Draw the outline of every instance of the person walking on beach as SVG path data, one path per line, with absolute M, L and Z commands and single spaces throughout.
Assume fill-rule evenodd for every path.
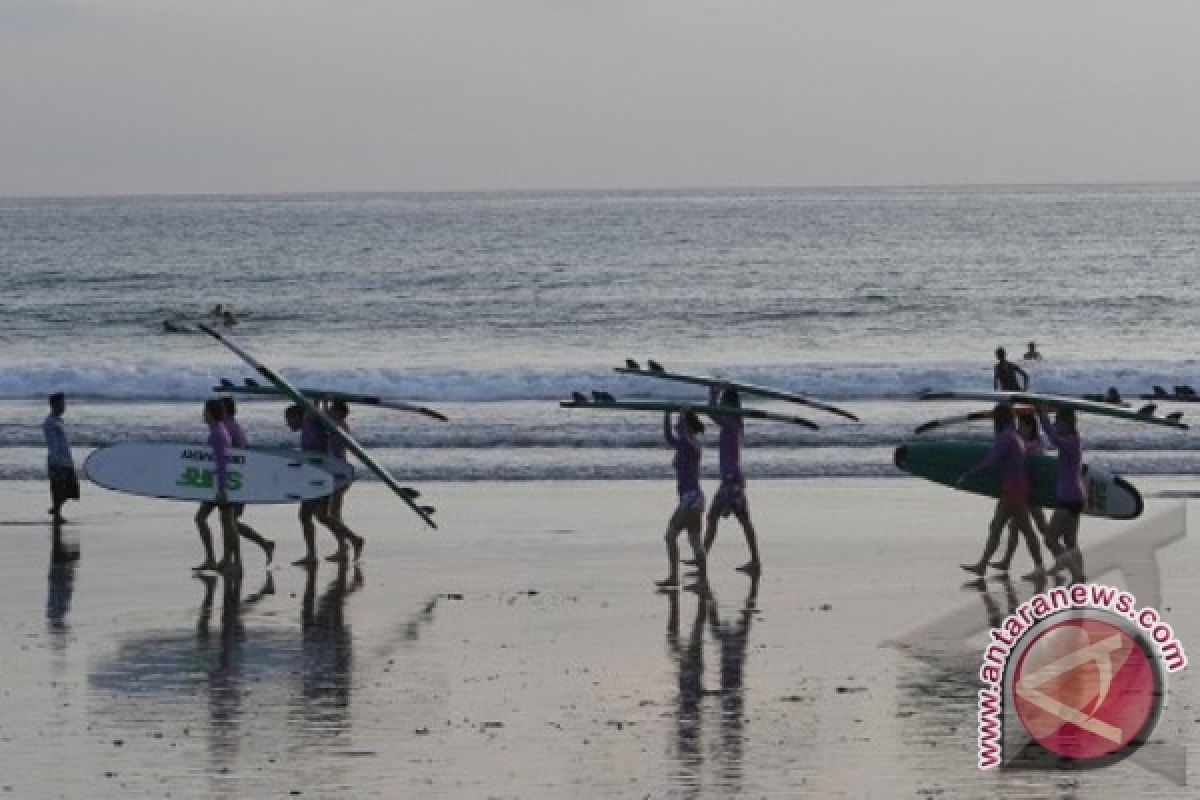
M 48 396 L 50 411 L 44 420 L 42 428 L 47 450 L 47 463 L 52 505 L 48 512 L 54 524 L 61 525 L 66 521 L 61 514 L 62 507 L 68 499 L 78 500 L 80 496 L 79 483 L 63 419 L 66 408 L 66 398 L 64 393 L 57 392 Z
M 328 416 L 342 430 L 349 431 L 347 420 L 349 412 L 348 404 L 344 400 L 334 399 L 328 406 Z M 343 513 L 344 498 L 349 486 L 344 486 L 329 496 L 329 515 L 338 522 L 344 524 Z M 329 454 L 338 459 L 345 460 L 346 456 L 346 447 L 332 435 L 329 439 Z M 332 556 L 329 560 L 341 560 L 345 558 L 345 538 L 339 541 L 339 551 Z
M 751 560 L 737 569 L 751 575 L 761 574 L 761 561 L 758 549 L 755 529 L 752 522 L 745 492 L 746 482 L 741 463 L 741 456 L 744 439 L 744 420 L 738 416 L 726 414 L 714 414 L 710 417 L 719 429 L 719 449 L 718 453 L 720 484 L 707 514 L 704 542 L 704 553 L 710 552 L 715 540 L 720 518 L 734 515 L 742 527 Z M 711 387 L 709 394 L 709 404 L 740 408 L 740 398 L 737 390 L 731 387 Z
M 1028 373 L 1019 366 L 1007 360 L 1005 348 L 996 348 L 995 354 L 997 361 L 994 368 L 994 389 L 1005 391 L 1024 391 L 1028 388 L 1029 380 Z
M 1026 458 L 1044 453 L 1045 443 L 1041 435 L 1037 418 L 1029 413 L 1023 413 L 1018 416 L 1017 431 L 1025 448 Z M 1001 573 L 1007 573 L 1016 550 L 1021 532 L 1015 520 L 1010 520 L 1008 525 L 1009 533 L 1005 553 L 999 561 L 991 562 L 991 566 Z M 1036 537 L 1027 535 L 1025 541 L 1036 570 L 1043 570 L 1043 565 L 1041 547 Z M 1042 507 L 1030 505 L 1030 518 L 1037 530 L 1044 538 L 1047 534 L 1048 526 Z
M 1034 535 L 1029 509 L 1029 483 L 1026 471 L 1024 446 L 1014 426 L 1012 406 L 1000 404 L 995 407 L 993 414 L 995 437 L 992 447 L 985 459 L 961 475 L 958 480 L 959 485 L 974 475 L 987 470 L 995 470 L 1000 476 L 1000 493 L 983 553 L 977 563 L 961 565 L 964 570 L 982 577 L 999 544 L 1000 538 L 1007 524 L 1012 520 L 1027 540 Z
M 220 399 L 211 397 L 204 404 L 203 420 L 209 429 L 208 444 L 212 448 L 215 468 L 216 494 L 213 500 L 202 502 L 194 517 L 204 551 L 205 561 L 193 568 L 194 571 L 213 570 L 219 571 L 240 569 L 241 563 L 239 538 L 231 504 L 228 501 L 228 452 L 231 447 L 230 435 L 224 424 L 225 409 Z M 220 562 L 216 561 L 208 518 L 214 509 L 218 512 L 223 537 L 223 555 Z
M 314 520 L 318 521 L 334 535 L 338 542 L 338 550 L 329 560 L 341 560 L 347 553 L 346 542 L 352 547 L 355 561 L 359 559 L 365 542 L 342 522 L 330 516 L 328 496 L 300 502 L 299 514 L 306 550 L 305 556 L 292 563 L 296 566 L 306 567 L 317 564 Z M 306 412 L 303 406 L 297 404 L 289 407 L 284 414 L 289 429 L 301 433 L 301 450 L 329 455 L 329 437 L 317 419 Z
M 1081 514 L 1087 503 L 1087 492 L 1082 469 L 1082 444 L 1077 428 L 1077 419 L 1074 409 L 1058 408 L 1053 424 L 1047 416 L 1044 407 L 1038 406 L 1039 418 L 1049 440 L 1058 453 L 1057 463 L 1056 506 L 1049 523 L 1047 544 L 1056 555 L 1053 571 L 1067 567 L 1076 583 L 1084 580 L 1082 556 L 1078 546 L 1078 534 Z M 1036 571 L 1029 577 L 1037 577 Z
M 245 509 L 245 503 L 231 504 L 231 512 L 240 536 L 256 544 L 263 552 L 268 566 L 272 563 L 275 546 L 274 542 L 265 538 L 255 530 L 241 520 Z M 223 424 L 228 433 L 232 447 L 245 450 L 249 445 L 248 438 L 245 431 L 236 418 L 237 408 L 235 400 L 231 397 L 220 398 L 225 414 Z
M 706 585 L 707 580 L 705 551 L 701 536 L 705 501 L 699 480 L 702 446 L 698 437 L 703 431 L 703 425 L 694 411 L 686 407 L 680 409 L 678 421 L 672 431 L 671 412 L 664 414 L 663 429 L 665 441 L 676 450 L 673 462 L 677 482 L 678 504 L 668 522 L 665 538 L 669 569 L 667 577 L 656 584 L 662 588 L 674 588 L 679 586 L 678 567 L 679 557 L 678 536 L 686 529 L 693 551 L 693 556 L 698 573 L 697 587 Z

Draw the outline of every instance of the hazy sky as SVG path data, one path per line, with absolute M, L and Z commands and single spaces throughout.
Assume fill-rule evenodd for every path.
M 0 0 L 0 194 L 292 191 L 1138 181 L 1200 180 L 1200 2 L 1193 0 L 306 0 Z

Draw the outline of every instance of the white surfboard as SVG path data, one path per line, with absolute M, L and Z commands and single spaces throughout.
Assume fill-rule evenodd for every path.
M 194 502 L 212 501 L 216 494 L 216 469 L 212 448 L 207 445 L 129 442 L 98 449 L 87 458 L 84 464 L 84 472 L 92 482 L 107 489 L 143 496 Z M 277 452 L 235 449 L 229 450 L 227 499 L 232 503 L 257 504 L 283 504 L 324 497 L 349 484 L 330 471 L 312 463 L 301 454 L 291 456 Z M 336 466 L 339 472 L 353 474 L 352 467 L 342 462 Z

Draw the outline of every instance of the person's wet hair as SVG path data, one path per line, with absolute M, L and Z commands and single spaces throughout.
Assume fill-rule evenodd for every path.
M 304 407 L 298 404 L 295 404 L 288 407 L 285 411 L 285 418 L 292 419 L 303 417 L 304 413 Z
M 236 416 L 237 410 L 236 403 L 233 397 L 229 396 L 220 397 L 220 400 L 225 411 L 226 417 L 232 417 Z
M 1012 407 L 1006 403 L 995 405 L 993 412 L 994 430 L 997 433 L 1013 424 L 1014 416 Z
M 206 414 L 211 417 L 214 421 L 223 421 L 226 417 L 225 406 L 220 398 L 209 398 L 205 403 L 204 409 Z
M 55 408 L 65 404 L 65 394 L 62 392 L 56 392 L 48 395 L 48 402 L 51 408 Z
M 340 418 L 348 417 L 349 412 L 349 408 L 347 403 L 343 400 L 339 398 L 332 401 L 330 408 L 331 412 L 336 416 Z
M 1068 408 L 1060 408 L 1056 414 L 1056 422 L 1060 423 L 1066 427 L 1072 433 L 1077 433 L 1077 419 L 1075 410 Z
M 704 433 L 704 426 L 699 417 L 693 410 L 689 409 L 683 413 L 684 422 L 692 432 L 696 434 Z
M 995 354 L 997 360 L 1006 360 L 1006 351 L 1004 347 L 1000 347 L 996 349 Z
M 719 403 L 723 405 L 729 405 L 737 408 L 741 408 L 740 400 L 740 396 L 736 388 L 730 387 L 726 387 L 722 392 L 719 399 Z

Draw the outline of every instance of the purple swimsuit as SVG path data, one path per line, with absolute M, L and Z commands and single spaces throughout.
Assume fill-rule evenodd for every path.
M 234 448 L 244 448 L 248 447 L 248 440 L 244 430 L 234 418 L 227 418 L 223 424 L 229 436 L 231 443 Z
M 715 414 L 711 417 L 719 429 L 719 470 L 722 482 L 731 482 L 742 485 L 745 481 L 741 465 L 741 455 L 744 438 L 744 419 L 734 415 Z M 711 405 L 716 405 L 720 395 L 720 390 L 713 386 L 709 395 Z
M 673 461 L 677 479 L 677 492 L 682 499 L 688 493 L 700 491 L 699 472 L 703 446 L 686 429 L 684 420 L 681 415 L 676 424 L 676 430 L 672 433 L 669 414 L 664 419 L 664 434 L 666 441 L 676 449 Z
M 1059 433 L 1044 414 L 1038 414 L 1050 443 L 1058 450 L 1058 475 L 1056 491 L 1056 499 L 1062 504 L 1086 504 L 1087 495 L 1082 473 L 1082 443 L 1078 434 L 1066 435 Z
M 224 425 L 220 423 L 214 423 L 210 428 L 208 443 L 213 449 L 216 472 L 217 486 L 218 491 L 223 491 L 227 489 L 228 481 L 228 452 L 231 446 L 230 436 Z
M 1028 481 L 1025 462 L 1025 447 L 1014 426 L 1008 426 L 997 435 L 988 454 L 983 461 L 964 473 L 962 477 L 966 478 L 987 469 L 994 469 L 1000 477 L 1002 499 L 1010 500 L 1024 499 L 1028 494 Z

